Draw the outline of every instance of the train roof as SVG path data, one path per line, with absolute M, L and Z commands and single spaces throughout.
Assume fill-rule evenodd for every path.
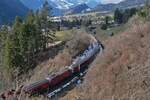
M 48 76 L 46 79 L 50 81 L 51 80 L 56 77 L 56 76 L 61 75 L 65 72 L 68 71 L 68 66 L 66 66 L 66 67 L 61 69 L 57 72 Z
M 24 91 L 30 91 L 31 90 L 39 85 L 44 84 L 48 82 L 48 80 L 44 79 L 42 80 L 41 80 L 32 84 L 28 85 L 23 88 Z

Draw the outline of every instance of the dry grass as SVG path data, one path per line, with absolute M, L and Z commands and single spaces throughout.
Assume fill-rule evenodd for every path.
M 104 45 L 107 46 L 102 55 L 99 55 L 91 66 L 88 73 L 85 78 L 85 80 L 83 86 L 79 87 L 78 87 L 72 91 L 66 96 L 61 99 L 66 100 L 149 100 L 150 98 L 150 44 L 149 46 L 150 40 L 150 23 L 146 23 L 146 24 L 139 22 L 141 23 L 132 23 L 131 28 L 120 34 L 110 38 L 108 40 L 104 41 Z

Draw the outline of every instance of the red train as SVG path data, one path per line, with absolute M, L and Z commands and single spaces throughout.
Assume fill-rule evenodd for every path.
M 35 83 L 25 86 L 23 89 L 24 92 L 30 94 L 35 94 L 39 93 L 40 94 L 46 92 L 50 91 L 48 90 L 51 89 L 57 85 L 61 82 L 70 77 L 75 73 L 79 72 L 80 70 L 78 66 L 76 67 L 73 68 L 75 69 L 66 69 L 62 71 L 61 72 L 51 76 L 45 79 Z
M 36 82 L 35 83 L 24 86 L 22 89 L 24 93 L 32 95 L 37 94 L 42 94 L 49 93 L 50 90 L 55 90 L 55 87 L 62 83 L 64 81 L 70 78 L 71 77 L 75 76 L 79 74 L 81 70 L 85 68 L 85 65 L 88 65 L 91 60 L 96 54 L 97 53 L 103 49 L 102 45 L 98 42 L 95 42 L 91 44 L 83 53 L 83 54 L 77 57 L 70 66 L 66 66 L 66 68 L 64 70 L 60 71 L 57 73 L 53 75 L 51 75 L 44 79 L 40 81 Z
M 67 68 L 59 72 L 54 75 L 52 75 L 43 80 L 40 81 L 29 85 L 25 86 L 23 89 L 24 92 L 30 94 L 43 93 L 47 91 L 47 92 L 54 87 L 58 85 L 63 81 L 69 78 L 70 77 L 71 77 L 77 73 L 81 72 L 80 71 L 81 68 L 82 70 L 82 66 L 83 68 L 85 64 L 89 64 L 88 63 L 96 53 L 100 50 L 100 47 L 99 43 L 95 42 L 96 43 L 93 43 L 85 50 L 83 54 L 77 57 L 72 64 L 72 65 L 65 67 Z

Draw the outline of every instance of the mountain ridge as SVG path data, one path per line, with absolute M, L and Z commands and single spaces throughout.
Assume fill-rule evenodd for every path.
M 25 7 L 20 1 L 16 0 L 1 0 L 0 3 L 0 24 L 7 23 L 13 22 L 11 21 L 17 16 L 23 16 L 21 17 L 25 16 L 26 12 L 27 14 L 28 8 Z
M 64 14 L 72 14 L 83 13 L 91 9 L 87 4 L 81 4 L 77 6 L 72 8 L 65 12 L 67 13 Z
M 87 4 L 86 5 L 91 8 L 97 7 L 95 6 L 99 3 L 98 0 L 48 0 L 49 5 L 53 8 L 52 12 L 54 13 L 52 14 L 56 16 L 63 15 L 63 12 L 66 11 L 70 10 L 79 6 L 83 4 Z M 44 2 L 44 0 L 33 0 L 29 2 L 29 0 L 20 0 L 24 5 L 30 9 L 35 10 L 36 10 L 41 8 Z

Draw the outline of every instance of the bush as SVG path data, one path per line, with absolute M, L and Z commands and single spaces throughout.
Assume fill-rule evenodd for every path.
M 107 30 L 107 25 L 105 24 L 104 23 L 101 27 L 102 30 Z

